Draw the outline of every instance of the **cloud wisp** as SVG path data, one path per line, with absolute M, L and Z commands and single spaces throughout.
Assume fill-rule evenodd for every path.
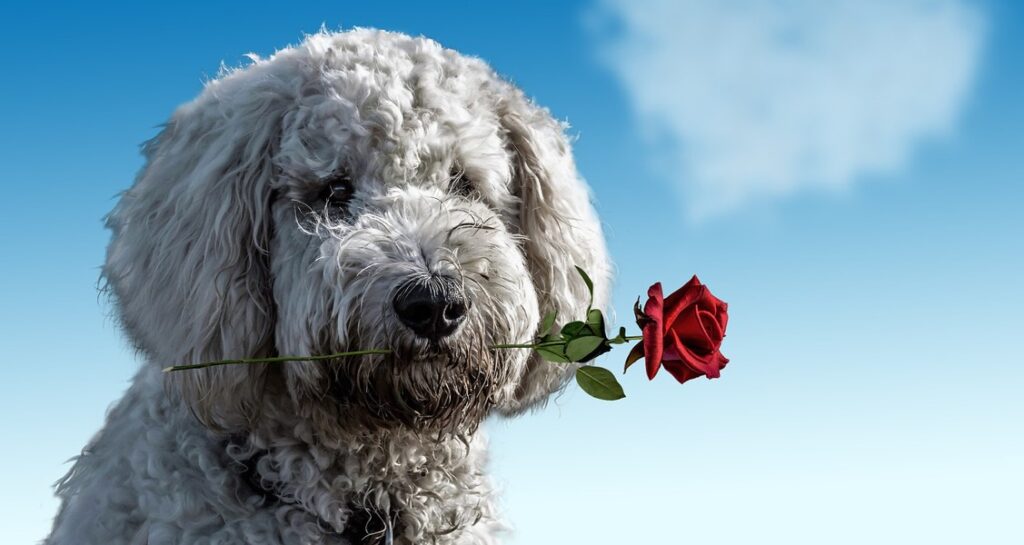
M 985 34 L 985 18 L 978 8 L 961 0 L 794 0 L 773 2 L 752 0 L 601 0 L 589 20 L 599 41 L 600 60 L 618 77 L 646 135 L 658 142 L 658 163 L 683 190 L 691 217 L 698 219 L 734 210 L 756 199 L 780 197 L 803 189 L 845 187 L 867 175 L 893 172 L 905 165 L 920 142 L 950 134 L 971 89 Z

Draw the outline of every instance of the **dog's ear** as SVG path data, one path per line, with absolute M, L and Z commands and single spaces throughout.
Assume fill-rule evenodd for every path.
M 106 219 L 112 236 L 102 274 L 113 293 L 122 324 L 136 346 L 158 367 L 215 360 L 263 356 L 273 352 L 274 305 L 270 292 L 267 249 L 270 234 L 271 156 L 276 143 L 280 116 L 274 115 L 272 93 L 246 92 L 230 76 L 210 84 L 199 98 L 177 110 L 160 134 L 143 147 L 146 165 Z M 219 428 L 237 427 L 253 416 L 263 379 L 263 365 L 233 365 L 169 373 L 169 395 L 181 395 L 205 424 Z
M 497 109 L 512 159 L 512 190 L 520 200 L 517 218 L 511 219 L 523 237 L 522 248 L 538 298 L 540 317 L 552 311 L 557 313 L 556 328 L 567 322 L 584 318 L 588 301 L 587 288 L 574 267 L 584 268 L 594 282 L 594 308 L 603 309 L 607 301 L 611 271 L 600 223 L 591 202 L 589 189 L 577 172 L 563 123 L 554 120 L 548 111 L 535 105 L 512 85 L 504 86 Z M 548 395 L 564 386 L 576 367 L 548 362 L 533 354 L 510 402 L 501 407 L 503 413 L 516 414 L 546 399 Z

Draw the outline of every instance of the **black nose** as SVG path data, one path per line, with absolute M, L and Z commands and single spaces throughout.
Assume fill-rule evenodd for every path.
M 439 340 L 452 334 L 463 320 L 469 307 L 469 302 L 465 297 L 461 288 L 455 281 L 449 278 L 436 276 L 426 281 L 410 281 L 400 287 L 393 301 L 393 307 L 401 322 L 412 330 L 416 335 L 434 341 Z

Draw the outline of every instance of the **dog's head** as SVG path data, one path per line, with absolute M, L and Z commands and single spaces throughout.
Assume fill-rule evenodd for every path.
M 260 415 L 268 391 L 281 393 L 295 411 L 315 419 L 348 421 L 377 426 L 444 427 L 473 426 L 493 408 L 513 414 L 541 401 L 565 383 L 567 369 L 541 361 L 526 350 L 492 350 L 490 345 L 531 340 L 543 312 L 556 311 L 563 322 L 581 315 L 588 299 L 572 265 L 588 269 L 595 281 L 597 305 L 604 303 L 609 275 L 603 237 L 586 188 L 576 171 L 562 125 L 477 59 L 465 57 L 426 39 L 370 30 L 322 34 L 210 82 L 200 97 L 178 109 L 158 136 L 143 147 L 147 163 L 107 220 L 113 234 L 103 274 L 112 288 L 125 330 L 155 366 L 281 354 L 312 355 L 371 348 L 389 348 L 393 353 L 325 362 L 225 366 L 170 374 L 168 380 L 207 424 L 228 428 L 246 427 Z

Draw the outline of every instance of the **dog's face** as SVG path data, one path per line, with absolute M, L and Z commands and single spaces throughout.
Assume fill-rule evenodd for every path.
M 390 354 L 346 358 L 335 362 L 291 362 L 281 366 L 235 366 L 180 372 L 172 378 L 198 415 L 210 424 L 243 428 L 259 417 L 269 391 L 284 392 L 291 409 L 321 425 L 407 426 L 416 429 L 462 429 L 474 427 L 493 407 L 512 413 L 539 401 L 563 384 L 567 370 L 539 361 L 526 350 L 493 350 L 493 344 L 525 341 L 535 335 L 540 312 L 554 311 L 565 321 L 581 313 L 587 299 L 572 266 L 581 265 L 595 278 L 599 305 L 605 296 L 608 270 L 602 237 L 584 185 L 578 178 L 562 127 L 479 60 L 463 57 L 428 40 L 362 29 L 344 34 L 321 34 L 211 83 L 199 98 L 178 110 L 164 131 L 146 147 L 147 166 L 108 219 L 113 235 L 104 272 L 115 293 L 125 328 L 156 365 L 281 354 L 312 355 L 372 348 L 390 349 Z
M 492 345 L 530 339 L 538 322 L 538 301 L 522 249 L 517 218 L 518 199 L 512 184 L 513 164 L 496 110 L 496 96 L 481 96 L 481 88 L 490 84 L 492 76 L 478 64 L 442 54 L 431 63 L 395 62 L 388 71 L 352 71 L 350 61 L 327 69 L 316 81 L 319 90 L 301 98 L 282 128 L 281 146 L 276 153 L 269 262 L 277 311 L 275 343 L 279 353 L 309 355 L 365 348 L 390 348 L 391 355 L 354 357 L 335 364 L 307 363 L 289 365 L 285 372 L 293 397 L 317 400 L 325 395 L 348 411 L 346 420 L 361 415 L 376 423 L 400 422 L 415 426 L 478 421 L 489 408 L 511 398 L 529 355 L 525 350 L 491 350 Z

